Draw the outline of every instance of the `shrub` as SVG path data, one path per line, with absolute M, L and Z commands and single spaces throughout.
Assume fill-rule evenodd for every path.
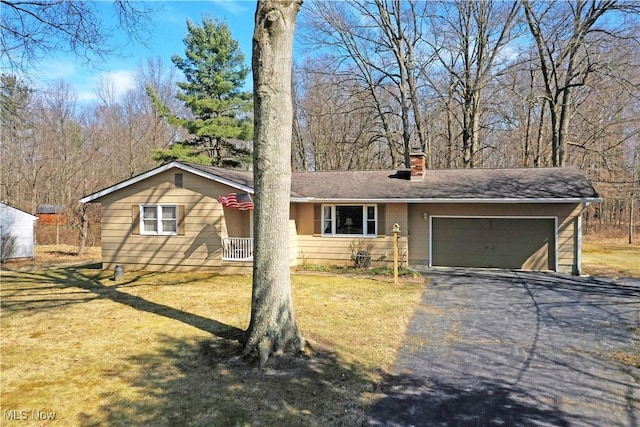
M 354 268 L 370 268 L 371 264 L 371 252 L 374 246 L 372 243 L 364 239 L 362 239 L 355 241 L 351 242 L 349 246 L 351 253 L 351 258 L 354 262 Z

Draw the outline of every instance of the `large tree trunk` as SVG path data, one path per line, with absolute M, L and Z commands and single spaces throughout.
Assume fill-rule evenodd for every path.
M 244 353 L 248 354 L 255 349 L 259 350 L 261 368 L 272 354 L 278 354 L 290 348 L 300 352 L 305 345 L 296 325 L 292 300 L 289 264 L 289 212 L 291 177 L 291 145 L 293 113 L 291 93 L 292 47 L 297 13 L 301 5 L 302 0 L 258 0 L 255 18 L 255 28 L 253 42 L 254 112 L 255 116 L 254 145 L 255 230 L 252 305 L 250 325 L 246 333 Z

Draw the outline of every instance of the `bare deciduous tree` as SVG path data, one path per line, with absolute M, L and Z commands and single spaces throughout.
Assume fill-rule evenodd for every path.
M 155 7 L 150 3 L 136 3 L 124 0 L 116 0 L 110 4 L 90 1 L 68 1 L 64 0 L 44 1 L 18 1 L 0 0 L 0 6 L 2 10 L 0 21 L 0 43 L 2 55 L 2 68 L 6 67 L 14 72 L 25 71 L 53 52 L 70 52 L 88 61 L 96 57 L 101 58 L 117 52 L 111 35 L 115 30 L 124 31 L 138 43 L 144 43 L 145 34 Z M 110 7 L 118 26 L 108 27 L 99 14 L 106 7 Z
M 505 2 L 488 0 L 475 2 L 459 0 L 452 3 L 443 3 L 439 6 L 444 12 L 436 16 L 432 27 L 434 48 L 440 63 L 451 76 L 450 85 L 461 110 L 461 134 L 463 167 L 473 167 L 481 165 L 476 159 L 481 149 L 480 142 L 481 117 L 488 104 L 488 98 L 483 96 L 484 91 L 495 76 L 497 71 L 507 60 L 504 54 L 505 48 L 513 38 L 513 31 L 518 15 L 518 6 L 516 2 Z
M 428 2 L 388 0 L 351 0 L 344 2 L 313 2 L 307 14 L 305 40 L 310 46 L 314 46 L 324 53 L 324 66 L 315 71 L 319 73 L 332 72 L 341 77 L 344 86 L 363 88 L 369 92 L 369 102 L 378 124 L 379 139 L 387 142 L 389 163 L 394 167 L 403 164 L 408 167 L 411 144 L 419 145 L 428 151 L 424 115 L 421 110 L 420 91 L 418 76 L 431 59 L 422 49 L 428 46 L 421 42 L 424 16 L 430 6 Z
M 14 75 L 2 74 L 0 78 L 0 124 L 2 137 L 0 141 L 0 200 L 11 203 L 15 206 L 23 207 L 24 197 L 24 189 L 22 185 L 25 177 L 25 164 L 26 160 L 25 149 L 33 137 L 31 106 L 33 90 Z
M 571 116 L 575 108 L 574 99 L 587 84 L 590 76 L 608 66 L 598 51 L 605 43 L 607 39 L 632 37 L 628 27 L 605 22 L 604 15 L 618 14 L 618 18 L 624 20 L 624 15 L 638 13 L 640 8 L 637 4 L 613 0 L 577 0 L 569 2 L 556 2 L 521 0 L 529 29 L 536 45 L 540 69 L 543 79 L 545 98 L 548 108 L 551 129 L 552 161 L 554 166 L 564 166 L 567 159 L 567 148 Z
M 309 72 L 304 82 L 298 85 L 299 91 L 295 107 L 296 113 L 294 145 L 299 152 L 295 157 L 307 161 L 307 167 L 301 169 L 326 170 L 377 169 L 390 167 L 385 150 L 386 144 L 380 140 L 379 127 L 375 110 L 371 105 L 369 93 L 365 88 L 354 86 L 343 87 L 338 76 Z M 314 68 L 318 66 L 316 62 L 309 62 L 304 68 Z

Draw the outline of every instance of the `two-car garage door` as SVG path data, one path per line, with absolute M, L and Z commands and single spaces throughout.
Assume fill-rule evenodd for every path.
M 556 244 L 555 239 L 556 219 L 548 217 L 538 218 L 490 217 L 431 217 L 430 248 L 432 266 L 495 268 L 509 268 L 531 270 L 556 270 Z

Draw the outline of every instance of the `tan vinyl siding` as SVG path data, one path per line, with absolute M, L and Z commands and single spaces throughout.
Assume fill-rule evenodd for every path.
M 298 235 L 311 235 L 320 233 L 320 205 L 308 204 L 300 204 L 291 204 L 291 219 L 295 220 L 296 229 Z M 315 214 L 314 209 L 317 205 L 317 209 L 318 219 L 314 221 L 314 216 Z M 314 228 L 317 222 L 317 233 Z
M 397 223 L 400 227 L 400 236 L 406 236 L 408 231 L 408 212 L 406 204 L 386 204 L 384 209 L 385 213 L 383 219 L 384 219 L 383 230 L 379 230 L 379 234 L 389 236 L 393 236 L 392 229 L 394 224 Z
M 250 231 L 251 211 L 242 211 L 232 208 L 224 208 L 224 217 L 228 236 L 224 237 L 250 237 Z
M 298 250 L 298 237 L 297 233 L 295 220 L 289 220 L 289 254 L 290 266 L 295 266 L 298 262 L 297 258 Z
M 561 272 L 574 273 L 578 272 L 581 267 L 577 265 L 578 259 L 578 251 L 582 249 L 577 247 L 578 241 L 578 237 L 577 233 L 579 232 L 577 225 L 578 219 L 582 212 L 582 205 L 576 205 L 561 222 L 559 218 L 558 231 L 558 270 Z
M 236 190 L 224 185 L 187 173 L 183 177 L 184 188 L 176 188 L 174 181 L 174 171 L 169 170 L 102 198 L 102 252 L 104 268 L 113 268 L 116 264 L 124 265 L 126 270 L 175 271 L 208 270 L 218 270 L 222 267 L 221 254 L 221 237 L 250 237 L 250 212 L 233 209 L 223 209 L 216 197 Z M 181 212 L 184 208 L 184 221 L 179 226 L 179 232 L 184 231 L 184 235 L 134 235 L 135 223 L 132 219 L 133 207 L 147 204 L 178 205 Z
M 371 256 L 372 266 L 390 266 L 393 261 L 393 237 L 391 236 L 368 238 L 354 238 L 332 237 L 307 236 L 298 235 L 298 264 L 305 264 L 348 265 L 353 263 L 350 245 L 357 245 L 359 240 L 372 245 Z M 399 254 L 400 258 L 406 260 L 408 255 L 407 241 L 407 237 L 399 237 Z
M 360 241 L 373 246 L 371 253 L 372 266 L 389 266 L 393 261 L 393 236 L 391 230 L 394 223 L 398 223 L 401 228 L 399 243 L 401 258 L 408 259 L 407 226 L 407 204 L 384 204 L 378 213 L 378 237 L 350 236 L 346 237 L 342 236 L 337 237 L 320 235 L 320 204 L 307 204 L 301 203 L 292 205 L 291 215 L 295 222 L 298 236 L 297 243 L 297 264 L 309 263 L 314 264 L 328 264 L 347 265 L 352 263 L 350 245 L 355 245 Z

